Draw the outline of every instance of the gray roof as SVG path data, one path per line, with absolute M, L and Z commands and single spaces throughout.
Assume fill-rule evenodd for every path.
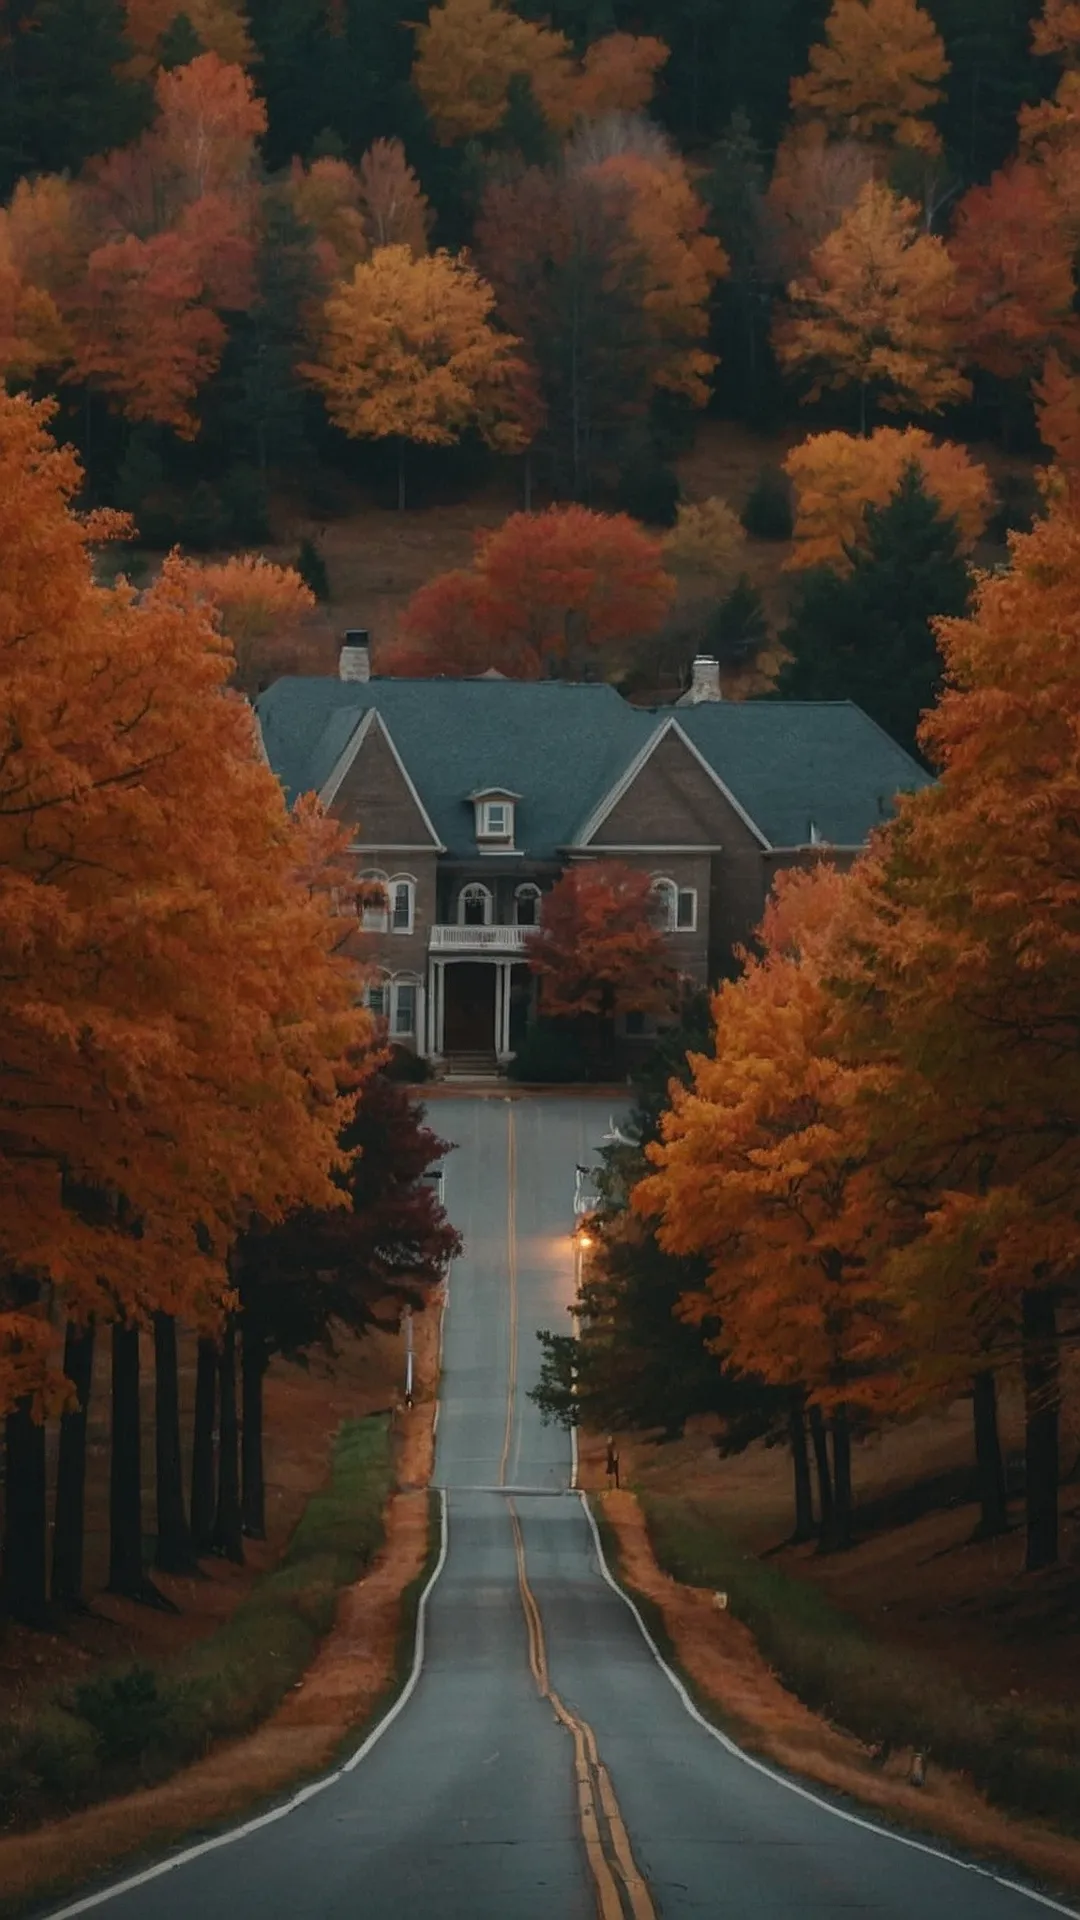
M 368 709 L 377 708 L 449 854 L 465 859 L 475 853 L 474 818 L 468 796 L 482 788 L 505 787 L 524 795 L 517 812 L 517 845 L 534 858 L 556 859 L 663 722 L 673 717 L 772 846 L 804 845 L 813 822 L 821 837 L 838 845 L 859 845 L 890 809 L 896 791 L 926 784 L 927 774 L 854 704 L 765 701 L 704 703 L 691 708 L 646 710 L 632 707 L 609 685 L 486 679 L 374 679 L 365 683 L 293 676 L 276 681 L 256 703 L 267 755 L 289 798 L 323 787 Z

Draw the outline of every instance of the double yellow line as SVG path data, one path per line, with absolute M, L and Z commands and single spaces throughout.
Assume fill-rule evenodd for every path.
M 657 1920 L 649 1889 L 635 1862 L 628 1835 L 607 1768 L 600 1758 L 595 1735 L 587 1722 L 567 1708 L 551 1684 L 543 1625 L 538 1604 L 529 1583 L 522 1530 L 512 1499 L 508 1501 L 519 1589 L 527 1631 L 529 1665 L 540 1695 L 549 1701 L 557 1718 L 572 1736 L 579 1825 L 601 1920 Z M 514 1422 L 517 1371 L 518 1311 L 516 1228 L 516 1139 L 513 1106 L 508 1107 L 508 1230 L 509 1348 L 507 1411 L 498 1485 L 505 1486 Z

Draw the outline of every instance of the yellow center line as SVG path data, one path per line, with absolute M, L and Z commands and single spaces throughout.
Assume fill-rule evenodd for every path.
M 550 1683 L 544 1632 L 539 1607 L 528 1581 L 523 1537 L 517 1512 L 511 1500 L 508 1505 L 513 1537 L 519 1589 L 526 1623 L 530 1667 L 540 1695 L 550 1702 L 559 1721 L 572 1734 L 579 1823 L 596 1896 L 599 1920 L 627 1920 L 613 1865 L 626 1890 L 632 1920 L 657 1920 L 648 1887 L 637 1867 L 608 1771 L 600 1760 L 592 1726 L 567 1708 Z M 613 1859 L 609 1859 L 604 1842 L 604 1823 Z
M 508 1379 L 504 1436 L 497 1484 L 505 1486 L 514 1426 L 518 1348 L 518 1291 L 516 1213 L 516 1132 L 513 1104 L 507 1104 L 507 1256 L 509 1319 Z

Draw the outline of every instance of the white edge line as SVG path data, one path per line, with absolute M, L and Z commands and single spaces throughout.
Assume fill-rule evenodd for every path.
M 941 1850 L 840 1807 L 747 1753 L 699 1711 L 679 1676 L 664 1659 L 632 1597 L 613 1576 L 608 1565 L 597 1523 L 584 1490 L 577 1491 L 590 1528 L 602 1577 L 629 1609 L 655 1662 L 674 1689 L 687 1713 L 731 1756 L 780 1787 L 850 1825 L 989 1880 L 1069 1920 L 1080 1920 L 1077 1910 L 1065 1906 L 1023 1884 L 1001 1876 L 989 1868 Z
M 448 1549 L 448 1515 L 446 1490 L 440 1493 L 440 1553 L 418 1602 L 412 1667 L 404 1687 L 378 1725 L 372 1730 L 355 1753 L 338 1769 L 297 1791 L 289 1800 L 259 1816 L 174 1855 L 95 1894 L 53 1911 L 47 1920 L 68 1920 L 97 1908 L 207 1854 L 246 1837 L 282 1819 L 343 1778 L 363 1760 L 392 1725 L 412 1697 L 421 1676 L 426 1642 L 426 1615 L 429 1598 L 445 1565 Z

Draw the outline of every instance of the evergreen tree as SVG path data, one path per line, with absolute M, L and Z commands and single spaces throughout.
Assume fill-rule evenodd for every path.
M 150 120 L 153 103 L 149 86 L 124 77 L 122 69 L 132 53 L 124 33 L 124 11 L 120 0 L 9 0 L 0 32 L 0 199 L 7 199 L 21 175 L 45 172 L 77 171 L 89 155 L 128 144 Z
M 971 581 L 955 523 L 925 491 L 918 468 L 911 466 L 885 507 L 867 507 L 863 539 L 848 550 L 849 573 L 821 567 L 807 576 L 783 642 L 793 658 L 782 671 L 776 691 L 781 698 L 855 701 L 908 751 L 917 752 L 916 731 L 920 714 L 933 704 L 940 683 L 941 661 L 931 623 L 935 616 L 961 616 L 967 609 Z
M 318 601 L 324 602 L 330 599 L 329 578 L 325 560 L 314 540 L 305 536 L 301 541 L 295 565 L 296 571 Z
M 761 593 L 747 575 L 743 574 L 727 596 L 720 603 L 708 625 L 706 650 L 723 662 L 733 665 L 742 664 L 758 652 L 768 638 L 769 631 Z
M 711 227 L 723 243 L 729 262 L 729 273 L 716 287 L 714 334 L 711 344 L 718 354 L 717 391 L 734 416 L 759 421 L 778 397 L 778 377 L 769 337 L 774 286 L 768 268 L 765 194 L 767 175 L 765 156 L 743 108 L 736 110 L 711 155 L 711 165 L 703 190 L 712 210 Z
M 168 71 L 188 64 L 206 50 L 186 12 L 176 14 L 161 38 L 158 49 L 159 65 Z
M 261 239 L 256 263 L 257 295 L 250 312 L 236 317 L 220 379 L 225 395 L 223 417 L 230 453 L 243 455 L 263 476 L 271 466 L 302 460 L 310 451 L 305 425 L 310 400 L 296 369 L 305 352 L 305 307 L 319 291 L 310 230 L 297 219 L 284 194 L 272 189 L 265 196 Z

